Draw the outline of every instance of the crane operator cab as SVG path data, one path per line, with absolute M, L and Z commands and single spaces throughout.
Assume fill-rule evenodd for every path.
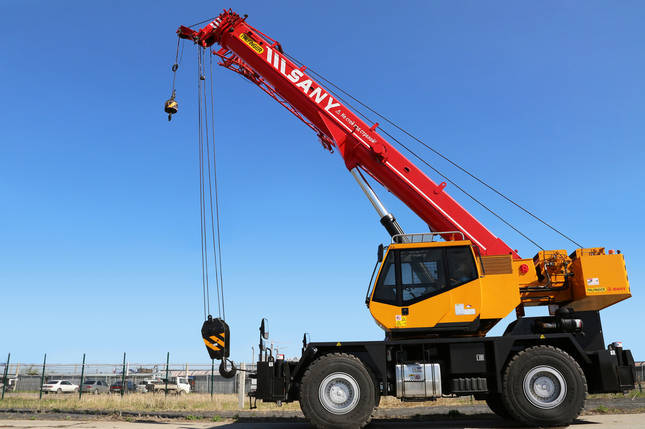
M 473 336 L 483 335 L 521 302 L 513 268 L 511 255 L 481 257 L 469 240 L 435 242 L 434 238 L 440 233 L 398 235 L 394 236 L 391 243 L 385 250 L 385 255 L 381 258 L 383 251 L 379 250 L 379 257 L 382 261 L 378 274 L 366 300 L 372 315 L 377 323 L 391 339 L 416 337 L 434 334 L 449 333 Z M 483 261 L 492 269 L 485 273 Z

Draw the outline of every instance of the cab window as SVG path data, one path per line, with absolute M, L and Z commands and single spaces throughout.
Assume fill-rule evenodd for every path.
M 442 258 L 443 248 L 428 248 L 424 249 L 405 250 L 400 252 L 401 287 L 402 297 L 402 304 L 407 305 L 419 299 L 433 294 L 445 288 L 445 276 Z
M 436 247 L 394 250 L 389 252 L 384 262 L 372 296 L 372 301 L 399 306 L 407 306 L 477 279 L 478 275 L 470 246 L 448 246 L 444 247 Z
M 470 247 L 460 246 L 458 247 L 448 247 L 446 250 L 447 256 L 446 260 L 449 274 L 449 283 L 450 287 L 455 287 L 471 281 L 477 278 L 478 275 Z
M 394 305 L 397 305 L 397 294 L 395 262 L 395 252 L 389 252 L 387 257 L 383 265 L 374 291 L 372 300 L 378 302 Z

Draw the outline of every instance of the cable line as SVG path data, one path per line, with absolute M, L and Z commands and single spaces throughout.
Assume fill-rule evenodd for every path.
M 198 139 L 199 167 L 200 221 L 201 243 L 200 242 L 202 262 L 202 274 L 204 309 L 204 320 L 210 312 L 210 300 L 209 291 L 208 268 L 208 254 L 206 244 L 205 215 L 204 190 L 203 157 L 203 136 L 201 98 L 201 81 L 198 77 Z M 199 47 L 197 51 L 198 59 L 198 74 L 200 73 L 201 65 L 201 53 Z
M 356 98 L 314 70 L 308 67 L 306 70 L 356 102 L 414 140 L 421 144 L 428 149 L 498 195 L 527 214 L 577 246 L 582 247 L 582 245 L 519 204 L 503 193 L 446 156 L 442 153 L 430 146 L 385 116 Z M 517 232 L 540 248 L 535 242 L 527 237 L 509 223 L 462 189 L 446 177 L 442 175 L 445 179 L 458 188 L 472 199 L 477 202 Z M 368 118 L 358 109 L 347 102 L 336 94 L 332 94 L 349 106 L 364 118 L 373 124 L 375 122 Z M 380 127 L 388 136 L 404 147 L 404 145 L 381 127 Z M 285 53 L 285 55 L 297 64 L 302 65 L 302 62 L 291 56 Z M 431 168 L 436 171 L 436 170 L 414 153 L 414 155 Z M 412 153 L 409 148 L 405 148 Z
M 222 317 L 225 321 L 224 283 L 223 278 L 222 260 L 221 239 L 221 227 L 219 205 L 219 196 L 217 178 L 217 169 L 215 145 L 214 114 L 214 100 L 213 77 L 213 64 L 212 55 L 209 55 L 210 92 L 211 110 L 211 122 L 213 153 L 213 168 L 214 172 L 213 176 L 214 180 L 215 198 L 215 204 L 217 228 L 217 241 L 219 260 L 219 281 L 221 292 Z
M 199 22 L 188 26 L 190 28 L 195 27 L 195 26 L 209 22 L 211 22 L 217 18 L 217 16 L 206 20 L 204 20 Z
M 197 46 L 198 92 L 198 139 L 200 190 L 200 224 L 202 263 L 202 277 L 205 320 L 210 314 L 210 282 L 214 279 L 216 290 L 218 318 L 225 320 L 225 310 L 222 261 L 221 227 L 215 144 L 214 115 L 213 61 L 210 55 L 207 63 L 204 56 L 207 50 Z M 209 254 L 212 245 L 212 267 L 209 263 Z M 206 81 L 207 76 L 210 80 L 208 89 Z M 213 270 L 214 277 L 209 275 L 209 270 Z
M 210 224 L 213 253 L 213 262 L 215 273 L 215 280 L 217 295 L 218 314 L 220 318 L 222 317 L 221 304 L 221 298 L 218 271 L 218 254 L 216 250 L 216 241 L 214 214 L 213 201 L 213 183 L 211 169 L 211 159 L 210 155 L 211 149 L 211 145 L 209 133 L 209 124 L 210 118 L 208 114 L 206 84 L 204 83 L 201 88 L 203 92 L 203 108 L 205 121 L 204 125 L 206 152 L 206 157 L 205 162 L 207 166 L 208 176 L 208 199 L 210 211 Z M 205 80 L 205 65 L 204 61 L 201 65 L 200 74 L 200 81 Z M 199 49 L 202 53 L 202 59 L 203 57 L 203 50 Z

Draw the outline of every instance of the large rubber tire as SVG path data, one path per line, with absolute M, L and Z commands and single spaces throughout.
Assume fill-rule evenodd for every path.
M 373 379 L 369 371 L 358 358 L 352 355 L 341 353 L 335 353 L 322 356 L 312 363 L 303 376 L 300 389 L 300 403 L 302 411 L 312 424 L 321 429 L 359 429 L 368 424 L 371 419 L 376 403 L 377 395 Z
M 552 346 L 536 346 L 525 349 L 514 356 L 507 366 L 504 375 L 502 394 L 503 405 L 514 420 L 530 426 L 566 426 L 572 423 L 579 415 L 584 406 L 587 388 L 585 375 L 576 361 L 567 352 Z
M 493 393 L 488 395 L 485 399 L 487 405 L 496 415 L 505 420 L 511 420 L 513 419 L 510 414 L 505 407 L 500 393 Z

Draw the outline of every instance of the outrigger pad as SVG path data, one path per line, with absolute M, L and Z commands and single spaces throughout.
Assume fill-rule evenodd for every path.
M 208 352 L 211 359 L 216 359 L 220 360 L 229 357 L 230 351 L 230 332 L 229 327 L 225 321 L 219 318 L 213 319 L 210 314 L 204 323 L 201 330 L 202 336 Z

